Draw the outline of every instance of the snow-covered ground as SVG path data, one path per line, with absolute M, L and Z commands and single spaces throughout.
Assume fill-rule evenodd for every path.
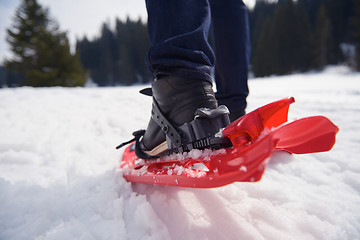
M 351 73 L 344 67 L 332 67 L 320 73 L 297 74 L 289 76 L 254 79 L 250 81 L 249 111 L 270 102 L 292 95 L 297 100 L 290 108 L 290 119 L 316 115 L 325 115 L 341 128 L 335 146 L 331 152 L 305 155 L 291 155 L 284 153 L 274 153 L 262 180 L 256 183 L 236 183 L 216 189 L 189 189 L 126 183 L 117 169 L 122 152 L 114 150 L 116 145 L 131 138 L 131 131 L 146 127 L 150 113 L 151 99 L 137 93 L 142 86 L 110 88 L 44 88 L 40 89 L 28 88 L 0 89 L 0 240 L 38 239 L 186 239 L 360 239 L 360 75 Z

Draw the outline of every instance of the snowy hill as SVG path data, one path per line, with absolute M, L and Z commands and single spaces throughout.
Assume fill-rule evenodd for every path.
M 290 119 L 316 115 L 324 115 L 331 119 L 340 129 L 335 147 L 328 153 L 301 155 L 291 155 L 279 152 L 274 154 L 261 181 L 257 183 L 237 183 L 217 189 L 189 189 L 126 183 L 117 169 L 122 152 L 114 149 L 117 144 L 129 139 L 133 130 L 145 128 L 150 114 L 151 98 L 138 94 L 140 87 L 96 88 L 37 88 L 0 89 L 0 240 L 34 239 L 188 239 L 360 239 L 360 233 L 360 75 L 348 72 L 347 68 L 335 67 L 320 73 L 297 74 L 289 76 L 254 79 L 250 81 L 249 111 L 270 102 L 292 95 L 297 100 L 290 108 Z

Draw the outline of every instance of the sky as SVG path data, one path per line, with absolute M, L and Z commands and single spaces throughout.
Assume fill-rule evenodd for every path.
M 81 38 L 86 35 L 90 39 L 99 34 L 101 26 L 104 22 L 114 23 L 116 18 L 124 19 L 128 16 L 133 19 L 138 19 L 139 17 L 146 22 L 147 16 L 145 4 L 145 0 L 102 0 L 101 3 L 97 0 L 42 0 L 37 1 L 44 7 L 50 8 L 50 17 L 58 22 L 61 30 L 67 32 L 72 47 L 74 47 L 76 40 Z M 6 41 L 6 29 L 12 26 L 12 19 L 15 14 L 15 10 L 20 4 L 21 0 L 0 0 L 0 65 L 4 59 L 11 57 L 8 44 Z M 254 6 L 255 0 L 243 0 L 250 7 Z

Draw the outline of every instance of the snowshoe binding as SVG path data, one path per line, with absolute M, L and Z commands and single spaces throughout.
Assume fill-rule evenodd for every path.
M 218 106 L 217 101 L 210 82 L 204 80 L 192 79 L 187 79 L 170 76 L 166 76 L 153 82 L 152 87 L 143 90 L 140 92 L 153 97 L 153 102 L 150 121 L 146 130 L 140 130 L 133 133 L 134 137 L 133 139 L 118 146 L 117 149 L 135 140 L 135 152 L 137 156 L 142 159 L 150 159 L 174 153 L 180 153 L 187 152 L 193 149 L 203 149 L 207 148 L 218 149 L 231 146 L 231 141 L 217 133 L 230 124 L 228 109 L 224 106 Z

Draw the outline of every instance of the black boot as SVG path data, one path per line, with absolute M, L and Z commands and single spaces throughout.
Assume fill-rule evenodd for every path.
M 210 82 L 203 80 L 178 78 L 178 77 L 169 76 L 157 80 L 153 82 L 152 86 L 153 106 L 151 119 L 145 132 L 142 138 L 137 137 L 136 150 L 138 157 L 143 158 L 150 158 L 157 157 L 166 153 L 187 151 L 195 148 L 201 148 L 208 147 L 219 143 L 218 139 L 214 140 L 213 137 L 219 130 L 229 124 L 228 111 L 224 106 L 218 107 L 216 98 Z M 220 144 L 224 143 L 223 138 Z M 228 145 L 228 140 L 224 142 Z

